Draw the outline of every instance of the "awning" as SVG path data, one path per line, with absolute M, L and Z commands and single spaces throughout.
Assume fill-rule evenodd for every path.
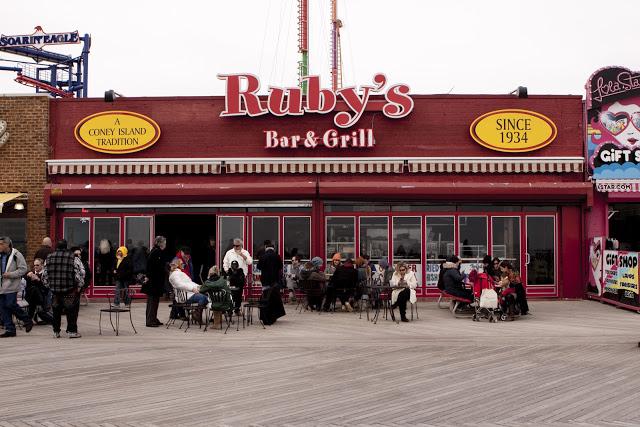
M 596 179 L 596 187 L 597 191 L 602 192 L 610 192 L 623 193 L 640 192 L 640 179 Z
M 122 159 L 94 160 L 73 160 L 46 160 L 47 170 L 50 175 L 124 175 L 141 174 L 145 175 L 182 174 L 220 174 L 222 161 L 215 159 Z
M 226 172 L 231 173 L 345 173 L 401 173 L 403 169 L 404 159 L 396 159 L 392 160 L 377 158 L 334 158 L 330 159 L 322 158 L 315 159 L 311 158 L 300 159 L 284 158 L 282 159 L 233 159 L 225 160 Z
M 13 200 L 21 197 L 25 195 L 24 193 L 0 193 L 0 205 L 2 205 Z
M 408 159 L 409 172 L 438 173 L 458 173 L 462 172 L 469 173 L 578 173 L 583 171 L 584 157 L 500 157 L 478 158 L 455 158 L 433 157 L 431 158 Z

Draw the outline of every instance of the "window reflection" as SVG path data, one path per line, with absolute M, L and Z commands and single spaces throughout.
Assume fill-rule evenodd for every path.
M 421 217 L 393 217 L 393 247 L 394 261 L 400 260 L 411 261 L 420 261 L 421 257 Z
M 355 254 L 355 217 L 327 217 L 326 248 L 326 256 L 327 260 L 331 259 L 334 253 L 338 252 L 341 253 L 343 260 L 347 258 L 353 258 Z

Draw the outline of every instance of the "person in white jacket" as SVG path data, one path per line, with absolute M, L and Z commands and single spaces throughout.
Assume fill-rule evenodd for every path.
M 223 268 L 225 272 L 228 272 L 231 266 L 231 261 L 237 261 L 240 268 L 244 271 L 245 277 L 248 277 L 248 266 L 252 264 L 253 260 L 251 256 L 248 251 L 243 248 L 243 241 L 239 238 L 235 238 L 233 242 L 234 245 L 233 248 L 227 251 L 223 259 Z
M 393 275 L 390 280 L 390 286 L 394 287 L 391 297 L 392 308 L 394 309 L 398 306 L 400 313 L 402 322 L 408 322 L 406 315 L 406 308 L 407 300 L 414 304 L 417 300 L 415 290 L 417 286 L 417 279 L 414 272 L 410 270 L 406 264 L 402 262 L 399 262 Z
M 204 307 L 208 304 L 208 300 L 207 296 L 199 293 L 199 285 L 193 282 L 189 276 L 182 271 L 183 263 L 180 258 L 174 258 L 170 264 L 170 270 L 169 281 L 174 289 L 184 291 L 187 295 L 177 292 L 176 293 L 176 302 L 181 303 L 186 303 L 197 304 L 198 310 L 193 312 L 193 318 L 201 324 L 202 318 L 202 312 Z

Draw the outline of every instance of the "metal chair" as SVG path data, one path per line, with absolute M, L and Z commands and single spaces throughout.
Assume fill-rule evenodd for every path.
M 135 290 L 130 288 L 124 288 L 119 290 L 120 294 L 120 299 L 125 301 L 125 307 L 116 307 L 112 306 L 113 297 L 115 297 L 115 292 L 107 295 L 108 299 L 109 307 L 104 309 L 100 309 L 99 322 L 99 335 L 102 335 L 101 324 L 102 313 L 109 313 L 109 320 L 113 330 L 116 334 L 116 336 L 119 336 L 119 325 L 120 323 L 119 318 L 121 313 L 129 313 L 130 323 L 135 334 L 137 334 L 137 330 L 136 330 L 132 320 L 131 307 Z M 113 322 L 113 317 L 115 317 L 115 326 Z M 126 303 L 128 300 L 128 306 Z
M 232 322 L 232 315 L 230 313 L 233 308 L 233 301 L 229 292 L 224 289 L 217 289 L 215 290 L 210 290 L 206 292 L 211 304 L 210 314 L 207 317 L 207 321 L 204 330 L 205 333 L 208 328 L 209 323 L 213 320 L 216 313 L 220 313 L 220 320 L 224 315 L 225 322 L 227 326 L 224 333 L 226 334 Z M 222 322 L 220 322 L 220 329 L 222 329 Z M 239 324 L 239 316 L 237 322 Z M 239 326 L 237 328 L 239 331 Z
M 181 329 L 185 322 L 187 323 L 187 327 L 185 329 L 185 334 L 190 327 L 192 314 L 194 310 L 197 306 L 187 301 L 187 292 L 183 290 L 174 289 L 174 298 L 172 302 L 169 306 L 171 310 L 175 317 L 170 316 L 166 323 L 167 330 L 172 324 L 173 326 L 178 318 L 176 315 L 175 311 L 182 309 L 184 312 L 186 319 L 182 319 L 179 329 Z
M 258 317 L 264 329 L 266 329 L 259 315 L 260 306 L 262 295 L 262 286 L 250 286 L 247 288 L 247 296 L 245 304 L 242 306 L 243 314 L 243 328 L 246 320 L 246 325 L 253 324 L 253 310 L 256 309 L 258 310 Z

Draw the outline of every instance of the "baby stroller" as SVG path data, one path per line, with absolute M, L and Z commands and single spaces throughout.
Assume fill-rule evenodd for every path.
M 474 275 L 473 287 L 475 303 L 475 312 L 472 318 L 473 321 L 479 321 L 484 318 L 489 320 L 490 323 L 496 322 L 500 318 L 502 321 L 502 312 L 500 311 L 499 298 L 495 292 L 493 279 L 486 273 L 476 274 Z M 482 297 L 483 290 L 492 291 L 486 293 L 485 297 Z

